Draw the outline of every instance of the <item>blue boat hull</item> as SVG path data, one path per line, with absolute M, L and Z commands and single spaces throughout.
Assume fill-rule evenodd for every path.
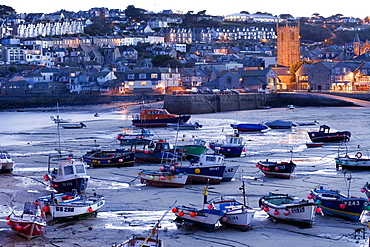
M 322 210 L 324 214 L 331 215 L 339 217 L 346 218 L 358 221 L 364 209 L 365 203 L 367 203 L 367 199 L 363 198 L 357 198 L 347 197 L 341 194 L 337 191 L 328 190 L 322 189 L 318 189 L 320 190 L 315 190 L 311 191 L 311 196 L 312 194 L 314 200 Z
M 176 166 L 176 172 L 184 173 L 189 174 L 189 176 L 188 183 L 195 184 L 220 184 L 222 180 L 223 176 L 226 166 L 222 165 L 218 165 L 220 166 Z
M 71 180 L 63 181 L 58 182 L 51 180 L 50 186 L 60 193 L 71 192 L 76 189 L 78 193 L 84 192 L 86 188 L 88 183 L 88 178 L 84 177 L 85 178 L 76 178 Z
M 236 129 L 241 132 L 245 132 L 260 131 L 268 129 L 269 128 L 265 125 L 261 124 L 230 124 L 231 127 L 235 129 Z
M 210 143 L 209 146 L 211 149 L 217 152 L 222 154 L 226 157 L 240 157 L 243 151 L 244 146 L 242 145 L 234 146 L 230 146 L 220 143 Z

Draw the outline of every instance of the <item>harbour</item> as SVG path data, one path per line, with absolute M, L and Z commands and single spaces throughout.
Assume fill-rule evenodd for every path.
M 19 209 L 24 202 L 47 194 L 53 189 L 42 179 L 47 169 L 47 157 L 49 153 L 54 152 L 57 145 L 56 137 L 57 131 L 55 123 L 50 120 L 50 116 L 58 114 L 54 108 L 46 109 L 30 109 L 23 112 L 12 111 L 0 112 L 0 124 L 1 128 L 0 147 L 12 153 L 15 164 L 12 174 L 1 174 L 3 182 L 1 186 L 0 227 L 3 236 L 0 242 L 1 246 L 18 246 L 24 244 L 43 246 L 55 245 L 59 246 L 86 245 L 84 241 L 89 240 L 89 246 L 110 246 L 123 241 L 134 234 L 145 235 L 170 206 L 177 200 L 177 205 L 189 205 L 202 208 L 204 185 L 189 184 L 182 188 L 164 188 L 145 186 L 137 179 L 139 171 L 149 169 L 158 169 L 158 164 L 136 164 L 132 167 L 89 168 L 88 173 L 91 178 L 87 191 L 103 195 L 107 202 L 95 217 L 76 221 L 61 221 L 48 226 L 43 237 L 34 239 L 28 242 L 10 231 L 5 219 L 12 209 Z M 309 140 L 308 131 L 319 129 L 318 125 L 311 126 L 299 126 L 289 129 L 271 129 L 267 131 L 239 134 L 244 138 L 245 152 L 242 156 L 226 158 L 226 163 L 241 165 L 232 181 L 208 186 L 208 198 L 230 195 L 243 198 L 239 188 L 244 180 L 248 205 L 256 209 L 256 214 L 250 229 L 245 232 L 227 228 L 217 225 L 212 233 L 184 227 L 178 229 L 173 222 L 175 215 L 170 211 L 162 221 L 159 236 L 167 246 L 182 246 L 186 245 L 201 246 L 292 246 L 298 243 L 303 246 L 366 246 L 369 233 L 366 222 L 359 222 L 318 214 L 311 228 L 303 228 L 270 220 L 258 205 L 258 199 L 270 192 L 291 194 L 305 199 L 310 190 L 322 186 L 347 192 L 347 187 L 342 170 L 337 170 L 334 160 L 343 144 L 339 143 L 329 143 L 317 148 L 307 148 L 306 144 Z M 186 141 L 196 138 L 201 138 L 209 142 L 221 141 L 225 135 L 233 133 L 230 124 L 245 122 L 255 123 L 272 121 L 279 119 L 300 122 L 310 122 L 315 120 L 321 124 L 327 124 L 334 130 L 350 130 L 353 138 L 345 144 L 352 155 L 361 150 L 364 157 L 368 156 L 369 141 L 368 137 L 369 108 L 353 106 L 347 107 L 297 107 L 291 110 L 285 107 L 266 109 L 221 112 L 191 115 L 191 120 L 200 122 L 203 126 L 201 130 L 189 130 L 179 132 L 166 127 L 150 129 L 155 139 L 164 139 L 171 143 L 179 145 Z M 111 105 L 102 105 L 71 108 L 61 108 L 59 114 L 62 118 L 85 123 L 87 127 L 82 129 L 60 129 L 61 147 L 77 156 L 81 156 L 97 144 L 102 148 L 116 148 L 120 147 L 117 135 L 123 131 L 133 131 L 131 124 L 132 116 L 138 113 L 139 105 L 123 106 L 119 103 Z M 290 179 L 268 178 L 255 166 L 258 161 L 267 159 L 272 160 L 293 160 L 297 166 Z M 352 176 L 351 195 L 366 197 L 360 190 L 367 181 L 368 171 L 350 171 Z M 355 233 L 359 229 L 364 229 L 365 238 Z M 154 106 L 161 107 L 164 102 L 157 102 Z M 94 116 L 95 112 L 99 114 L 98 118 Z

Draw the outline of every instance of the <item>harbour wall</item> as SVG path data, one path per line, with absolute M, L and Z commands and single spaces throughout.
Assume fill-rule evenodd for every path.
M 166 95 L 164 99 L 164 108 L 168 110 L 169 112 L 179 114 L 201 114 L 217 112 L 235 111 L 242 110 L 258 109 L 264 106 L 277 107 L 285 107 L 288 105 L 293 105 L 302 107 L 315 106 L 354 106 L 354 104 L 350 102 L 316 95 L 308 93 L 276 93 L 266 94 L 262 93 L 258 94 L 248 94 L 232 94 L 218 95 L 208 94 L 204 95 L 200 94 L 188 95 Z

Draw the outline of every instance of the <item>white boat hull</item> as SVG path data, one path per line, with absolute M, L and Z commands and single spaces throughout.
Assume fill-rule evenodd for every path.
M 95 213 L 102 207 L 105 205 L 105 201 L 103 197 L 97 196 L 89 196 L 85 197 L 78 195 L 72 199 L 63 200 L 61 196 L 65 194 L 56 194 L 54 200 L 50 200 L 50 196 L 39 198 L 39 201 L 43 204 L 41 205 L 48 207 L 46 213 L 50 213 L 53 219 L 64 218 L 83 217 Z M 43 210 L 45 210 L 44 206 Z
M 282 220 L 287 221 L 294 223 L 301 223 L 310 225 L 314 222 L 313 221 L 315 214 L 315 210 L 317 206 L 313 203 L 299 205 L 301 204 L 286 204 L 277 206 L 262 199 L 261 198 L 262 205 L 264 209 L 265 212 L 271 217 Z M 265 208 L 269 208 L 266 211 Z
M 139 176 L 141 183 L 148 185 L 156 186 L 161 187 L 183 187 L 186 183 L 188 179 L 189 175 L 185 174 L 171 174 L 173 175 L 168 174 L 164 174 L 160 172 L 157 173 L 153 172 L 147 172 L 143 171 Z

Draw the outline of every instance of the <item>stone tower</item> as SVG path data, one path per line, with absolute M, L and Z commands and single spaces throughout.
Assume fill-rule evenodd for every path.
M 360 54 L 361 44 L 358 34 L 356 32 L 356 34 L 353 41 L 353 51 L 355 56 L 358 56 L 362 54 Z
M 298 20 L 298 23 L 290 23 L 286 22 L 285 25 L 281 25 L 277 24 L 277 61 L 278 65 L 289 67 L 296 62 L 300 60 L 300 37 L 299 33 L 300 29 L 300 24 Z

